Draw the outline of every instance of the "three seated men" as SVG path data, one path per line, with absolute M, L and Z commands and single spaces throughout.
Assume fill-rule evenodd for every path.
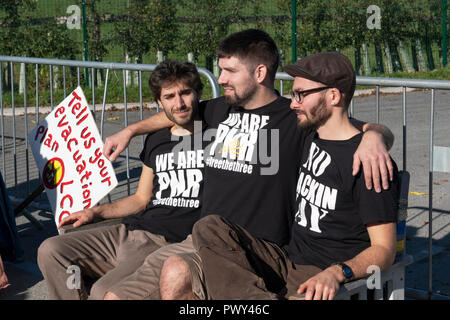
M 341 279 L 336 265 L 326 272 L 330 260 L 353 269 L 353 276 L 361 276 L 366 262 L 380 263 L 380 267 L 389 266 L 391 253 L 391 208 L 380 221 L 371 210 L 390 204 L 394 210 L 395 171 L 384 145 L 391 146 L 393 138 L 387 128 L 367 123 L 359 129 L 350 124 L 346 111 L 354 90 L 354 73 L 341 56 L 332 56 L 333 66 L 326 65 L 329 57 L 316 66 L 309 57 L 292 67 L 292 75 L 296 76 L 292 100 L 279 96 L 273 86 L 279 62 L 278 50 L 272 38 L 265 31 L 250 29 L 232 34 L 223 40 L 218 48 L 219 64 L 222 71 L 218 81 L 224 88 L 224 97 L 196 103 L 202 88 L 183 80 L 161 80 L 161 91 L 153 94 L 165 111 L 132 125 L 105 140 L 104 154 L 112 160 L 126 147 L 133 136 L 150 132 L 141 159 L 153 174 L 140 179 L 137 194 L 114 204 L 92 208 L 90 212 L 73 214 L 62 223 L 86 222 L 94 216 L 115 217 L 130 215 L 121 226 L 103 228 L 99 231 L 83 231 L 46 240 L 39 250 L 39 264 L 54 298 L 69 299 L 86 298 L 87 292 L 82 288 L 76 292 L 65 289 L 67 267 L 74 264 L 80 266 L 85 275 L 100 279 L 95 282 L 90 294 L 93 299 L 257 298 L 261 297 L 280 298 L 287 281 L 291 281 L 287 267 L 291 260 L 298 265 L 315 266 L 300 273 L 305 277 L 335 274 L 336 278 L 327 286 L 332 290 Z M 174 148 L 167 127 L 176 127 L 189 136 L 196 132 L 192 122 L 198 104 L 198 115 L 212 135 L 201 131 L 205 144 L 191 148 L 204 148 L 203 195 L 200 208 L 186 212 L 177 208 L 160 208 L 167 180 L 156 173 L 164 155 Z M 281 260 L 268 269 L 261 261 L 257 247 L 252 247 L 253 240 L 266 248 L 273 248 Z M 255 291 L 227 290 L 229 297 L 217 292 L 225 285 L 238 286 L 242 269 L 247 270 L 245 281 L 252 289 L 255 282 Z M 237 248 L 244 247 L 239 258 L 224 256 L 220 249 L 229 248 L 231 241 Z M 220 220 L 220 230 L 229 225 L 233 239 L 210 232 Z M 332 298 L 331 290 L 326 294 L 315 289 L 307 298 Z M 353 265 L 348 259 L 368 251 L 369 258 Z M 380 240 L 380 234 L 387 239 L 380 242 L 385 250 L 371 246 L 369 241 Z M 336 79 L 332 72 L 344 68 L 346 79 Z M 246 261 L 243 257 L 245 250 L 251 250 L 256 260 Z M 374 164 L 367 160 L 374 151 L 380 161 Z M 191 237 L 192 224 L 200 217 L 204 217 L 196 226 Z M 328 219 L 337 218 L 342 224 L 327 224 Z M 197 192 L 188 192 L 194 197 L 202 197 L 200 187 Z M 145 208 L 150 203 L 144 214 L 130 216 Z M 393 200 L 374 201 L 375 196 Z M 385 191 L 380 188 L 380 173 Z M 358 173 L 362 161 L 364 172 Z M 154 70 L 150 82 L 157 77 Z M 281 276 L 276 270 L 284 267 Z M 231 267 L 230 261 L 241 266 Z M 259 293 L 259 287 L 269 296 Z M 329 252 L 340 254 L 334 258 Z M 165 172 L 165 177 L 170 177 L 171 172 Z M 293 282 L 299 284 L 296 275 Z M 180 194 L 172 190 L 171 195 Z

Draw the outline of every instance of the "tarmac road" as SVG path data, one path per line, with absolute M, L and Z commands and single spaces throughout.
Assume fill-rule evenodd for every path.
M 424 290 L 428 290 L 428 264 L 429 190 L 430 91 L 407 92 L 407 153 L 406 168 L 411 175 L 408 212 L 406 252 L 414 256 L 414 263 L 406 268 L 406 287 Z M 16 218 L 17 228 L 25 250 L 24 261 L 17 264 L 6 263 L 6 270 L 11 286 L 0 292 L 0 299 L 11 299 L 26 300 L 47 299 L 47 288 L 36 263 L 36 251 L 42 241 L 48 237 L 57 234 L 52 214 L 48 212 L 30 208 L 30 214 L 44 226 L 44 230 L 39 230 L 22 215 Z M 433 218 L 432 222 L 433 256 L 433 292 L 450 296 L 450 235 L 450 173 L 442 173 L 434 172 L 433 177 Z M 30 150 L 29 155 L 30 163 L 29 168 L 30 184 L 20 183 L 26 180 L 25 144 L 24 139 L 25 135 L 24 116 L 15 116 L 17 158 L 14 166 L 13 143 L 13 117 L 5 117 L 4 129 L 5 135 L 5 159 L 6 175 L 3 171 L 3 159 L 1 155 L 0 166 L 10 195 L 13 199 L 23 197 L 32 192 L 38 186 L 38 174 Z M 402 151 L 402 94 L 382 94 L 380 98 L 380 123 L 387 125 L 397 138 L 390 153 L 397 163 L 400 170 L 403 168 Z M 129 192 L 135 191 L 140 173 L 140 164 L 138 157 L 142 144 L 142 138 L 134 138 L 129 148 L 131 189 L 127 189 L 126 160 L 125 151 L 113 165 L 120 184 L 110 194 L 112 200 L 119 199 Z M 435 104 L 434 145 L 450 147 L 450 91 L 436 91 Z M 375 95 L 355 97 L 354 116 L 362 121 L 375 122 Z M 105 112 L 104 136 L 109 136 L 123 127 L 125 115 L 123 110 Z M 139 112 L 128 111 L 128 122 L 133 123 L 139 119 Z M 28 115 L 28 127 L 30 131 L 36 124 L 35 115 Z M 144 110 L 144 117 L 153 114 L 153 110 Z M 97 112 L 96 117 L 98 126 L 101 114 Z M 129 109 L 137 104 L 128 103 Z M 18 184 L 14 184 L 16 172 Z M 40 197 L 45 202 L 45 195 Z M 41 114 L 40 121 L 45 117 Z M 101 203 L 107 201 L 106 197 Z

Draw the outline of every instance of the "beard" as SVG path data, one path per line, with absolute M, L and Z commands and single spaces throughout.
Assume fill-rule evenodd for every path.
M 327 120 L 331 117 L 332 111 L 327 109 L 324 96 L 322 96 L 316 106 L 313 107 L 310 112 L 310 116 L 308 116 L 306 112 L 300 110 L 298 113 L 304 114 L 307 120 L 301 121 L 299 120 L 297 125 L 299 129 L 307 129 L 316 130 L 320 127 L 325 124 Z
M 256 85 L 252 85 L 248 87 L 241 93 L 239 94 L 236 93 L 235 87 L 231 87 L 235 90 L 233 90 L 233 95 L 225 95 L 225 97 L 226 103 L 232 106 L 242 106 L 242 107 L 252 99 L 256 93 L 257 87 Z

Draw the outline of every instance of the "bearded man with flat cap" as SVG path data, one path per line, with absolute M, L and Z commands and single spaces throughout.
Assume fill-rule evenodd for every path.
M 365 187 L 364 172 L 352 176 L 352 156 L 361 140 L 362 133 L 349 122 L 348 107 L 354 93 L 356 79 L 354 70 L 349 59 L 335 51 L 308 56 L 285 68 L 286 72 L 295 78 L 292 91 L 291 108 L 297 115 L 299 127 L 308 131 L 303 141 L 303 151 L 296 191 L 296 201 L 297 209 L 289 243 L 283 247 L 253 236 L 242 227 L 216 215 L 207 216 L 196 223 L 193 230 L 193 242 L 201 258 L 209 296 L 213 299 L 282 299 L 295 294 L 305 294 L 305 299 L 325 300 L 333 299 L 341 283 L 366 276 L 368 267 L 376 264 L 381 270 L 391 267 L 395 257 L 398 186 L 398 172 L 394 161 L 394 176 L 388 189 L 378 193 Z

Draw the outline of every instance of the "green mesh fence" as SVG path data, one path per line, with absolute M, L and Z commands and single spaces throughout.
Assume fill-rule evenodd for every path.
M 85 0 L 89 59 L 116 62 L 132 62 L 157 63 L 158 46 L 170 48 L 162 50 L 165 57 L 182 60 L 188 59 L 188 52 L 193 52 L 198 64 L 212 69 L 214 50 L 220 40 L 229 33 L 251 27 L 264 29 L 275 39 L 281 51 L 283 64 L 290 63 L 292 58 L 291 0 L 95 0 Z M 394 2 L 386 0 L 303 0 L 297 2 L 297 57 L 321 51 L 337 50 L 349 56 L 360 75 L 384 74 L 394 72 L 424 71 L 442 67 L 441 24 L 441 0 L 418 0 L 414 1 L 398 0 Z M 46 23 L 58 24 L 58 30 L 70 39 L 73 50 L 66 58 L 83 60 L 83 23 L 77 28 L 69 29 L 67 18 L 79 17 L 81 22 L 82 1 L 58 0 L 27 0 L 35 5 L 31 10 L 19 5 L 20 19 L 18 28 L 35 28 Z M 0 44 L 0 54 L 29 55 L 33 53 L 48 57 L 60 58 L 63 53 L 44 50 L 13 51 Z M 374 5 L 380 8 L 380 29 L 368 29 L 369 18 L 374 25 L 373 11 L 367 9 Z M 130 38 L 117 39 L 118 26 L 128 30 Z M 139 44 L 125 44 L 134 37 L 141 41 L 144 52 L 135 52 Z M 5 18 L 7 9 L 0 7 L 0 20 Z M 153 31 L 145 33 L 145 25 L 150 24 Z M 157 19 L 168 20 L 165 25 L 156 23 Z M 144 45 L 147 39 L 156 40 Z

